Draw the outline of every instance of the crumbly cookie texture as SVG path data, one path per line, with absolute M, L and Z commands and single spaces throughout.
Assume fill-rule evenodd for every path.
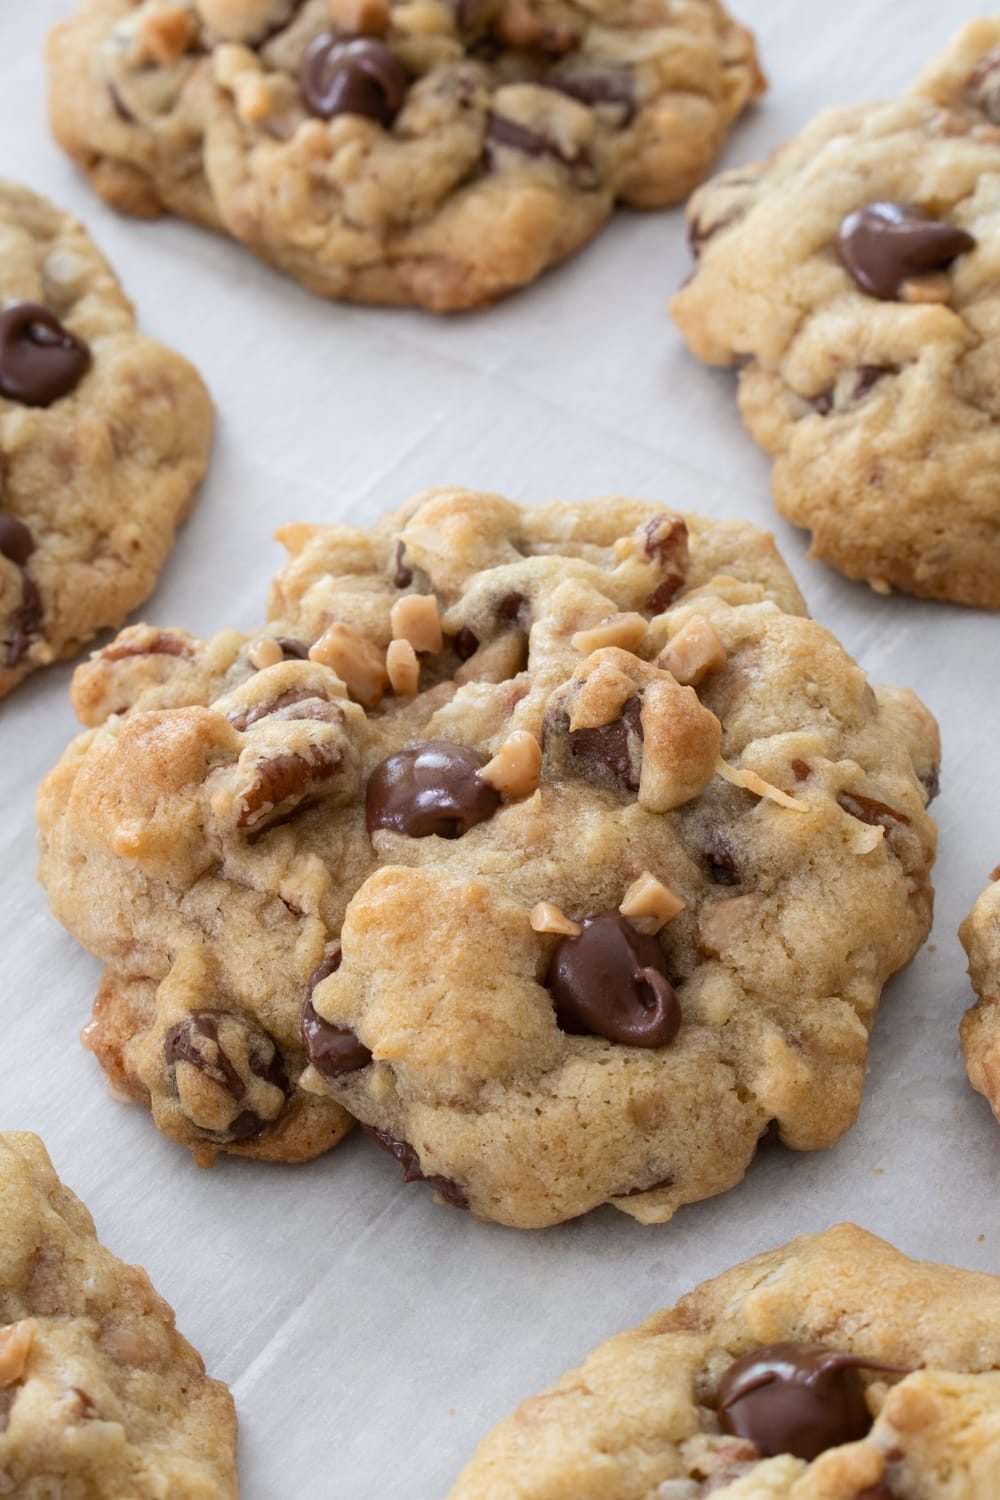
M 28 1500 L 214 1500 L 237 1500 L 236 1415 L 227 1387 L 206 1377 L 201 1357 L 175 1330 L 174 1316 L 141 1269 L 121 1263 L 97 1241 L 91 1217 L 81 1202 L 59 1182 L 40 1139 L 25 1133 L 0 1133 L 0 1493 Z
M 961 1033 L 967 1068 L 973 1087 L 987 1098 L 996 1116 L 1000 1122 L 1000 866 L 993 873 L 993 883 L 981 894 L 960 930 L 960 937 L 968 956 L 970 979 L 979 999 L 963 1018 Z
M 137 333 L 133 311 L 112 272 L 80 224 L 23 187 L 0 182 L 0 697 L 39 666 L 73 655 L 103 627 L 116 626 L 150 593 L 205 469 L 213 422 L 211 403 L 198 374 L 183 358 Z
M 1000 204 L 1000 17 L 966 25 L 901 100 L 827 111 L 768 161 L 722 174 L 696 193 L 688 211 L 696 271 L 670 305 L 675 321 L 694 353 L 711 364 L 741 363 L 738 398 L 751 435 L 774 457 L 773 494 L 780 513 L 812 532 L 812 554 L 871 587 L 992 608 L 1000 607 L 1000 361 L 997 216 Z
M 1000 1489 L 1000 1278 L 908 1259 L 888 1244 L 852 1225 L 841 1225 L 757 1257 L 704 1284 L 636 1329 L 603 1343 L 580 1368 L 524 1404 L 486 1439 L 450 1494 L 452 1500 L 675 1500 L 929 1500 L 982 1500 Z
M 498 496 L 443 489 L 423 494 L 372 528 L 289 526 L 280 534 L 292 557 L 274 584 L 265 634 L 199 642 L 182 632 L 133 627 L 77 671 L 73 701 L 91 730 L 74 744 L 40 791 L 42 873 L 55 914 L 108 966 L 89 1040 L 119 1089 L 150 1102 L 160 1126 L 207 1160 L 220 1148 L 286 1160 L 325 1149 L 355 1115 L 405 1168 L 480 1217 L 526 1227 L 558 1222 L 607 1201 L 646 1222 L 738 1182 L 770 1121 L 796 1150 L 830 1145 L 855 1119 L 869 1030 L 884 980 L 909 960 L 928 930 L 935 831 L 924 807 L 936 776 L 937 726 L 912 693 L 872 687 L 830 634 L 811 619 L 769 536 L 746 524 L 706 520 L 623 498 L 524 509 Z
M 702 179 L 733 121 L 764 86 L 750 35 L 714 0 L 263 0 L 244 6 L 213 0 L 83 0 L 77 15 L 54 31 L 50 44 L 52 125 L 57 138 L 109 202 L 129 212 L 150 216 L 169 209 L 225 231 L 320 295 L 367 302 L 420 304 L 440 312 L 486 304 L 569 255 L 602 227 L 617 201 L 651 209 L 679 201 Z

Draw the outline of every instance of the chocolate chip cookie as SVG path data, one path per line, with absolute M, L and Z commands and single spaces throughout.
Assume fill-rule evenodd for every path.
M 53 1496 L 104 1500 L 237 1500 L 236 1417 L 227 1387 L 206 1377 L 201 1357 L 174 1329 L 174 1316 L 141 1269 L 121 1263 L 99 1244 L 86 1207 L 58 1180 L 40 1139 L 27 1133 L 0 1133 L 0 1493 L 35 1500 Z
M 700 1287 L 638 1328 L 605 1342 L 576 1370 L 525 1404 L 486 1439 L 450 1494 L 450 1500 L 597 1500 L 611 1496 L 650 1500 L 918 1500 L 981 1500 L 1000 1492 L 1000 1278 L 908 1259 L 883 1241 L 852 1225 L 841 1225 L 752 1259 Z
M 568 256 L 602 227 L 617 201 L 650 209 L 677 202 L 703 177 L 737 115 L 764 87 L 751 38 L 715 0 L 625 0 L 598 6 L 579 0 L 100 0 L 84 0 L 76 17 L 56 30 L 50 43 L 52 128 L 107 201 L 129 212 L 152 216 L 168 209 L 221 229 L 322 296 L 380 303 L 416 303 L 441 312 L 488 303 Z
M 1000 364 L 997 209 L 1000 204 L 1000 18 L 966 25 L 901 100 L 827 111 L 767 162 L 722 174 L 694 195 L 689 216 L 696 271 L 672 302 L 673 317 L 694 353 L 711 364 L 740 363 L 739 394 L 743 419 L 756 440 L 774 457 L 773 492 L 779 511 L 813 533 L 812 553 L 883 593 L 895 588 L 917 595 L 991 608 L 1000 607 L 1000 403 L 996 373 Z
M 88 1040 L 118 1089 L 150 1104 L 160 1127 L 207 1162 L 220 1150 L 285 1161 L 326 1150 L 356 1117 L 405 1170 L 480 1217 L 520 1226 L 548 1225 L 607 1202 L 646 1222 L 738 1182 L 769 1124 L 796 1150 L 829 1146 L 855 1119 L 868 1034 L 883 983 L 920 946 L 930 921 L 934 827 L 924 810 L 938 757 L 936 725 L 912 693 L 873 687 L 829 633 L 811 620 L 769 537 L 747 524 L 706 520 L 623 498 L 524 509 L 498 496 L 443 489 L 422 495 L 372 528 L 294 525 L 279 533 L 292 557 L 273 585 L 268 628 L 255 638 L 133 627 L 76 672 L 74 704 L 90 730 L 70 748 L 40 791 L 41 871 L 55 913 L 107 966 Z
M 204 472 L 213 423 L 211 403 L 198 375 L 183 358 L 137 333 L 132 308 L 110 269 L 80 224 L 23 187 L 0 181 L 0 697 L 37 667 L 73 655 L 103 627 L 116 626 L 149 594 Z
M 969 959 L 969 972 L 978 1000 L 965 1016 L 962 1023 L 962 1041 L 970 1080 L 976 1090 L 984 1095 L 1000 1122 L 1000 866 L 993 873 L 993 883 L 981 894 L 960 930 L 960 937 Z

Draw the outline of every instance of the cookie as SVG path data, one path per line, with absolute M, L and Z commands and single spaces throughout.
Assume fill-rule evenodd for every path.
M 856 1117 L 869 1030 L 883 982 L 912 956 L 928 930 L 935 831 L 925 811 L 938 756 L 935 722 L 911 693 L 872 687 L 831 635 L 812 620 L 766 533 L 623 498 L 524 509 L 498 496 L 446 489 L 426 493 L 372 527 L 290 525 L 280 535 L 292 557 L 274 584 L 265 634 L 200 642 L 182 632 L 133 627 L 77 671 L 73 701 L 91 730 L 72 746 L 40 791 L 41 871 L 55 914 L 108 966 L 88 1038 L 118 1089 L 151 1103 L 159 1126 L 207 1160 L 219 1149 L 290 1160 L 325 1149 L 354 1117 L 415 1176 L 481 1217 L 524 1227 L 555 1223 L 608 1201 L 646 1222 L 738 1182 L 770 1122 L 796 1150 L 831 1145 Z
M 993 883 L 981 894 L 960 930 L 960 937 L 969 959 L 969 972 L 978 1000 L 963 1018 L 961 1031 L 963 1048 L 970 1080 L 976 1090 L 986 1097 L 1000 1122 L 1000 866 L 993 874 Z
M 603 1343 L 580 1368 L 525 1404 L 486 1439 L 450 1494 L 450 1500 L 601 1500 L 612 1495 L 627 1500 L 904 1500 L 982 1500 L 1000 1489 L 1000 1278 L 908 1259 L 885 1242 L 852 1225 L 841 1225 L 756 1257 L 701 1286 L 637 1328 Z
M 183 358 L 138 333 L 132 308 L 109 267 L 80 224 L 23 187 L 0 181 L 0 644 L 0 696 L 38 667 L 73 655 L 103 627 L 117 627 L 151 591 L 204 472 L 213 423 L 211 402 L 198 375 Z
M 711 365 L 740 363 L 739 400 L 744 421 L 757 442 L 774 457 L 773 494 L 780 513 L 812 532 L 812 554 L 871 587 L 988 608 L 1000 607 L 1000 412 L 995 371 L 1000 360 L 997 213 L 1000 208 L 1000 18 L 967 25 L 901 100 L 827 111 L 768 161 L 720 175 L 695 194 L 688 212 L 695 273 L 670 304 L 674 319 L 693 352 Z
M 143 1269 L 123 1264 L 98 1242 L 91 1217 L 81 1202 L 59 1182 L 40 1139 L 27 1133 L 0 1133 L 0 1493 L 35 1500 L 57 1496 L 96 1500 L 237 1500 L 236 1415 L 227 1387 L 206 1377 L 201 1357 L 175 1330 L 173 1312 L 155 1291 Z
M 51 118 L 56 137 L 109 202 L 128 212 L 152 216 L 169 209 L 221 230 L 322 296 L 378 303 L 416 303 L 440 312 L 487 304 L 568 256 L 600 229 L 618 202 L 651 209 L 679 201 L 703 178 L 734 120 L 764 86 L 750 35 L 714 0 L 618 0 L 603 7 L 572 0 L 258 0 L 84 0 L 75 18 L 56 29 L 51 40 Z

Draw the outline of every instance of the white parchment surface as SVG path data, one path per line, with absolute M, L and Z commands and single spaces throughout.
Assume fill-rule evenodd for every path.
M 0 172 L 39 189 L 84 219 L 137 303 L 143 327 L 195 360 L 220 407 L 211 479 L 141 619 L 203 633 L 256 624 L 281 553 L 270 533 L 288 519 L 366 522 L 427 484 L 464 483 L 530 502 L 622 493 L 773 527 L 813 610 L 877 680 L 916 687 L 941 720 L 945 742 L 936 928 L 929 945 L 888 991 L 874 1031 L 866 1096 L 857 1127 L 831 1152 L 798 1156 L 768 1148 L 735 1192 L 681 1210 L 671 1225 L 644 1228 L 611 1209 L 533 1235 L 481 1224 L 434 1204 L 426 1188 L 401 1186 L 397 1167 L 359 1134 L 306 1168 L 227 1161 L 204 1173 L 155 1130 L 146 1111 L 115 1102 L 79 1041 L 100 969 L 53 921 L 34 877 L 34 792 L 76 728 L 67 699 L 70 667 L 40 672 L 0 705 L 0 1127 L 38 1130 L 64 1179 L 86 1200 L 109 1247 L 146 1267 L 213 1372 L 232 1385 L 242 1419 L 241 1462 L 246 1500 L 437 1500 L 494 1421 L 613 1332 L 631 1325 L 710 1274 L 793 1235 L 850 1218 L 915 1253 L 1000 1272 L 1000 1127 L 965 1081 L 957 1023 L 971 996 L 955 929 L 1000 857 L 1000 617 L 872 593 L 805 559 L 806 540 L 771 511 L 767 462 L 740 427 L 732 376 L 703 369 L 686 353 L 664 307 L 689 267 L 681 212 L 622 216 L 570 264 L 491 311 L 454 319 L 320 303 L 221 238 L 177 221 L 134 223 L 103 208 L 47 137 L 42 38 L 73 0 L 0 0 Z M 766 153 L 823 106 L 897 92 L 976 5 L 970 0 L 732 0 L 758 35 L 772 91 L 733 136 L 724 161 L 734 165 Z

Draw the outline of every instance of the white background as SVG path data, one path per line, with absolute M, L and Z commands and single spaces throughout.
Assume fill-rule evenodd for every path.
M 1000 1129 L 964 1077 L 956 1026 L 971 995 L 955 930 L 999 857 L 1000 622 L 997 617 L 898 597 L 884 600 L 805 559 L 806 541 L 770 509 L 767 462 L 739 426 L 732 376 L 700 368 L 685 351 L 664 306 L 688 269 L 681 210 L 645 217 L 624 214 L 570 264 L 489 312 L 452 319 L 320 303 L 231 244 L 181 222 L 133 223 L 103 208 L 47 137 L 42 38 L 71 0 L 0 0 L 0 172 L 25 181 L 83 217 L 136 301 L 144 327 L 197 362 L 219 406 L 219 429 L 210 481 L 142 618 L 199 632 L 256 625 L 281 554 L 270 533 L 285 520 L 366 522 L 427 484 L 464 483 L 532 502 L 619 492 L 773 527 L 814 612 L 878 680 L 916 687 L 942 721 L 945 750 L 936 926 L 930 944 L 888 991 L 874 1031 L 867 1091 L 857 1127 L 831 1152 L 801 1156 L 769 1147 L 735 1192 L 682 1210 L 670 1225 L 644 1229 L 613 1210 L 533 1235 L 485 1225 L 434 1204 L 427 1188 L 400 1185 L 397 1166 L 359 1135 L 309 1167 L 275 1167 L 228 1160 L 203 1173 L 155 1130 L 146 1111 L 114 1102 L 77 1038 L 99 979 L 98 965 L 57 926 L 34 879 L 33 793 L 76 729 L 67 700 L 70 667 L 40 672 L 0 706 L 3 893 L 0 909 L 0 1126 L 41 1132 L 60 1172 L 91 1208 L 106 1244 L 147 1268 L 211 1370 L 232 1385 L 242 1420 L 241 1461 L 246 1500 L 438 1500 L 493 1422 L 611 1333 L 629 1326 L 708 1275 L 794 1234 L 851 1218 L 913 1252 L 1000 1272 Z M 733 165 L 763 155 L 823 106 L 898 91 L 975 5 L 969 0 L 734 0 L 756 32 L 773 89 L 733 137 L 724 160 Z

